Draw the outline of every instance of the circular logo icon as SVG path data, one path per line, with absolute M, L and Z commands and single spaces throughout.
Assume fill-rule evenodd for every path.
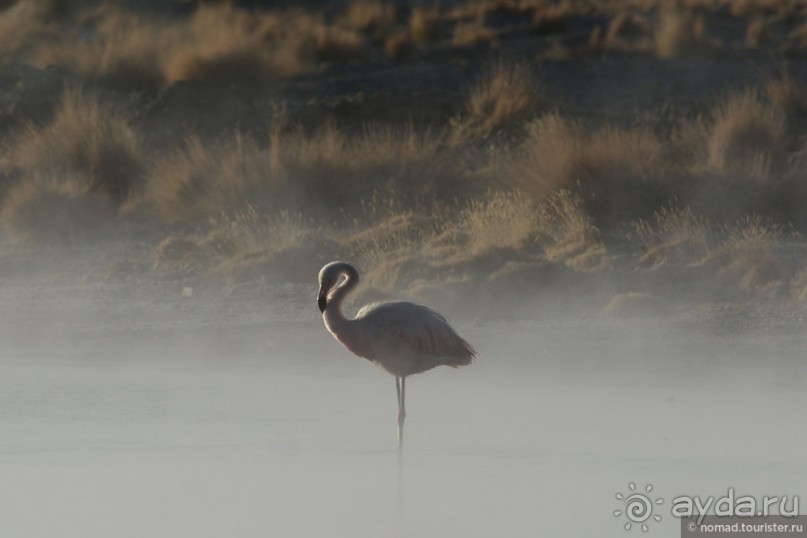
M 628 521 L 624 526 L 625 530 L 631 530 L 633 524 L 641 524 L 642 531 L 647 532 L 649 528 L 647 521 L 652 518 L 655 522 L 661 522 L 662 516 L 658 514 L 653 514 L 654 506 L 662 504 L 664 499 L 658 498 L 652 500 L 649 495 L 654 487 L 650 484 L 645 485 L 644 492 L 636 492 L 636 484 L 632 482 L 628 484 L 630 492 L 624 494 L 618 491 L 615 495 L 616 499 L 622 503 L 622 508 L 614 511 L 614 516 L 618 517 L 624 514 Z

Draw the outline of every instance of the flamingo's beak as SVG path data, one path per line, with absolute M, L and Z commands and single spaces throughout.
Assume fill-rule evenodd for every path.
M 317 303 L 320 310 L 320 312 L 324 312 L 327 306 L 327 299 L 325 294 L 324 293 L 320 293 L 318 297 Z

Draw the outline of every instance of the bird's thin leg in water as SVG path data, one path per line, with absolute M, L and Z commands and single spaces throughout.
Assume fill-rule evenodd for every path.
M 396 387 L 398 391 L 398 403 L 399 407 L 397 419 L 398 425 L 398 448 L 399 454 L 401 453 L 403 444 L 403 432 L 404 420 L 406 415 L 405 410 L 405 377 L 396 377 Z

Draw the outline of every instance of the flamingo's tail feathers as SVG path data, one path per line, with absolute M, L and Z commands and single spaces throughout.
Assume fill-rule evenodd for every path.
M 461 338 L 459 338 L 459 353 L 452 355 L 446 365 L 456 367 L 472 364 L 476 357 L 476 352 L 472 346 L 468 342 Z

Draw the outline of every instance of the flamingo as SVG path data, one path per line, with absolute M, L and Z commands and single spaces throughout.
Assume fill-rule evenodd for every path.
M 356 355 L 369 360 L 376 365 L 394 376 L 398 401 L 398 452 L 400 457 L 403 444 L 403 428 L 405 416 L 405 381 L 407 376 L 423 372 L 441 365 L 456 367 L 469 364 L 475 359 L 475 352 L 472 346 L 457 334 L 442 315 L 423 305 L 402 301 L 369 304 L 361 308 L 354 319 L 346 319 L 341 310 L 343 300 L 359 283 L 359 274 L 355 267 L 345 262 L 335 261 L 325 265 L 319 272 L 318 305 L 327 329 L 343 346 Z

